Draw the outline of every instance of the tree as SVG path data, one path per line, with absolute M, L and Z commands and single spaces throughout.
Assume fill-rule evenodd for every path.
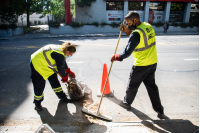
M 3 0 L 5 1 L 1 1 L 0 12 L 0 16 L 1 22 L 10 24 L 12 23 L 16 23 L 18 14 L 20 14 L 13 4 L 13 1 L 7 0 Z
M 12 17 L 15 16 L 14 18 L 16 18 L 18 16 L 23 14 L 24 13 L 28 14 L 27 15 L 27 27 L 30 27 L 29 21 L 29 17 L 32 13 L 36 12 L 37 13 L 42 13 L 43 9 L 44 5 L 45 7 L 45 2 L 47 3 L 49 1 L 50 3 L 50 0 L 43 0 L 44 1 L 38 0 L 6 0 L 10 2 L 6 2 L 7 4 L 1 8 L 0 7 L 0 11 L 2 15 L 1 14 L 1 18 L 5 23 L 5 21 L 8 22 L 13 22 Z
M 52 14 L 53 15 L 55 20 L 61 22 L 63 21 L 64 23 L 65 17 L 65 0 L 52 0 L 52 1 L 47 4 L 49 5 L 46 5 L 42 13 L 43 13 L 43 17 L 48 14 Z M 75 15 L 75 0 L 70 0 L 70 11 L 72 15 Z
M 97 0 L 76 0 L 77 5 L 80 7 L 89 6 L 90 7 L 92 2 Z

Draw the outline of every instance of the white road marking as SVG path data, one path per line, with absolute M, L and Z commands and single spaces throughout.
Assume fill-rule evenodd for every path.
M 77 63 L 84 63 L 82 62 L 66 62 L 68 63 L 72 63 L 70 64 Z
M 183 59 L 186 61 L 196 60 L 200 60 L 198 59 Z

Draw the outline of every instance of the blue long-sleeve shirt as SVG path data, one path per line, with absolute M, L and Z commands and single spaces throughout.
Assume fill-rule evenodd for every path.
M 69 68 L 68 67 L 67 64 L 65 60 L 65 57 L 63 55 L 56 52 L 52 52 L 51 55 L 51 56 L 55 61 L 57 66 L 58 72 L 62 77 L 63 77 L 67 76 L 67 72 L 66 74 L 65 69 Z
M 136 47 L 140 42 L 140 36 L 138 32 L 133 32 L 135 33 L 131 34 L 127 45 L 126 46 L 126 47 L 122 53 L 120 54 L 119 59 L 122 60 L 130 56 Z

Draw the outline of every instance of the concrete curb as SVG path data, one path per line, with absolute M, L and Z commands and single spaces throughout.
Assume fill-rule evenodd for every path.
M 83 35 L 85 34 L 82 34 L 78 35 L 53 35 L 47 36 L 33 37 L 33 39 L 49 38 L 56 38 L 71 37 L 106 37 L 119 36 L 119 34 L 87 34 Z M 162 33 L 156 33 L 156 36 L 164 36 L 168 35 L 166 36 L 177 35 L 199 35 L 199 33 L 195 32 L 193 33 L 170 33 L 166 34 Z M 126 34 L 122 34 L 122 36 L 127 36 Z
M 0 40 L 6 40 L 20 37 L 20 38 L 24 37 L 25 38 L 39 39 L 46 38 L 63 38 L 78 37 L 108 37 L 119 36 L 119 34 L 117 33 L 111 33 L 103 34 L 99 33 L 93 34 L 69 34 L 55 35 L 44 33 L 36 33 L 32 34 L 26 34 L 15 36 L 10 36 L 9 38 L 7 37 L 0 37 Z M 183 33 L 177 32 L 170 32 L 166 34 L 167 33 L 162 33 L 158 32 L 157 31 L 156 36 L 167 36 L 182 35 L 199 35 L 199 32 L 186 32 L 188 33 L 184 32 Z M 124 33 L 122 33 L 122 36 L 128 36 Z

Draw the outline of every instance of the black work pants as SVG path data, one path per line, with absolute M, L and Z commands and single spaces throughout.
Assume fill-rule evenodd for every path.
M 43 93 L 45 86 L 46 81 L 43 78 L 34 68 L 32 63 L 30 64 L 31 70 L 31 77 L 33 85 L 34 91 L 34 103 L 40 103 L 42 102 L 44 98 Z M 66 97 L 66 96 L 61 87 L 61 85 L 59 81 L 58 82 L 57 74 L 55 73 L 48 78 L 48 79 L 52 88 L 58 97 L 59 98 L 61 98 Z
M 157 86 L 155 82 L 155 73 L 157 65 L 157 63 L 152 65 L 146 66 L 133 66 L 131 70 L 129 79 L 128 84 L 126 90 L 126 94 L 124 98 L 124 102 L 130 104 L 132 104 L 133 100 L 134 100 L 137 93 L 139 87 L 142 82 L 143 82 L 146 87 L 147 91 L 149 96 L 154 110 L 159 113 L 164 113 L 163 111 L 164 109 L 162 105 L 161 106 L 161 101 L 159 95 L 159 91 Z

